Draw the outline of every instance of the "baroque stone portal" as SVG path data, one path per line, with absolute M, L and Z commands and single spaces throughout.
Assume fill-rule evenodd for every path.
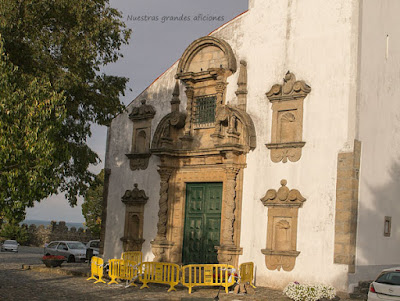
M 298 210 L 306 199 L 302 196 L 298 190 L 294 189 L 290 190 L 286 187 L 287 181 L 283 179 L 281 182 L 282 187 L 280 187 L 277 191 L 273 189 L 268 190 L 265 195 L 261 200 L 264 205 L 268 207 L 267 245 L 266 249 L 262 249 L 261 251 L 265 256 L 266 267 L 271 270 L 279 270 L 282 268 L 286 271 L 290 271 L 294 268 L 296 258 L 300 252 L 296 250 L 297 240 L 297 224 Z
M 265 145 L 271 150 L 271 160 L 274 162 L 281 162 L 286 163 L 288 159 L 293 162 L 298 161 L 301 156 L 301 149 L 306 144 L 302 140 L 303 114 L 303 103 L 304 99 L 312 89 L 303 81 L 296 81 L 296 76 L 288 71 L 284 79 L 283 85 L 275 84 L 266 95 L 272 104 L 273 115 L 272 120 L 271 143 Z
M 221 233 L 218 244 L 213 245 L 217 251 L 219 262 L 237 265 L 239 255 L 242 251 L 240 244 L 240 232 L 241 202 L 243 182 L 243 170 L 246 165 L 246 154 L 256 146 L 255 126 L 246 111 L 247 89 L 246 62 L 241 61 L 238 83 L 237 98 L 228 105 L 226 99 L 227 78 L 237 71 L 236 59 L 229 44 L 218 38 L 207 36 L 194 41 L 184 52 L 179 62 L 176 76 L 178 80 L 175 86 L 171 103 L 171 112 L 166 114 L 157 125 L 151 146 L 151 153 L 159 157 L 160 192 L 157 235 L 151 243 L 155 261 L 163 261 L 182 263 L 184 239 L 186 193 L 186 183 L 197 183 L 216 182 L 223 183 L 223 197 L 221 207 Z M 179 87 L 180 82 L 184 85 L 187 99 L 186 112 L 180 112 Z

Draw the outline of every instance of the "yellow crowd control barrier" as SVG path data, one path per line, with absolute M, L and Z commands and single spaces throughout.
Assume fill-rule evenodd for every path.
M 126 260 L 134 261 L 134 262 L 138 263 L 138 264 L 142 262 L 142 252 L 140 251 L 130 251 L 126 252 L 123 252 L 121 255 L 121 259 Z
M 130 286 L 137 286 L 134 282 L 135 278 L 137 278 L 138 274 L 138 267 L 136 263 L 136 262 L 128 260 L 118 259 L 112 259 L 110 260 L 109 261 L 109 276 L 111 279 L 111 281 L 107 283 L 110 284 L 114 283 L 118 284 L 117 279 L 122 280 L 131 280 Z
M 170 285 L 168 292 L 175 290 L 175 286 L 179 283 L 180 279 L 180 267 L 176 264 L 171 263 L 153 262 L 145 262 L 141 264 L 139 280 L 144 284 L 139 289 L 148 288 L 147 283 L 151 283 L 168 284 Z
M 100 283 L 98 282 L 107 283 L 102 279 L 103 275 L 103 271 L 104 263 L 103 259 L 99 257 L 93 256 L 91 259 L 91 276 L 86 280 L 97 280 L 93 283 Z M 97 275 L 97 279 L 96 277 Z
M 225 264 L 194 264 L 190 265 L 182 266 L 182 271 L 181 284 L 189 288 L 189 293 L 191 295 L 192 287 L 197 286 L 221 286 L 225 287 L 226 293 L 228 293 L 228 288 L 235 283 L 234 268 L 233 266 Z
M 254 263 L 252 262 L 248 262 L 246 263 L 242 263 L 239 267 L 240 284 L 241 283 L 248 283 L 254 288 L 256 288 L 252 282 L 253 282 L 254 278 L 253 279 L 254 271 Z

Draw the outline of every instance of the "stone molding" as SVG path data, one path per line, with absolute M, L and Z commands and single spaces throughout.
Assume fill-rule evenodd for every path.
M 123 242 L 123 247 L 124 251 L 141 251 L 143 242 L 145 241 L 143 238 L 144 206 L 147 203 L 148 199 L 144 190 L 139 190 L 137 182 L 134 185 L 134 189 L 130 190 L 126 190 L 121 200 L 126 206 L 125 213 L 124 236 L 119 239 Z
M 130 166 L 131 170 L 144 170 L 148 168 L 149 159 L 151 155 L 150 150 L 151 122 L 156 112 L 153 106 L 146 104 L 146 100 L 142 99 L 140 107 L 134 107 L 128 117 L 133 121 L 132 147 L 131 153 L 127 154 L 126 155 L 130 162 Z
M 288 71 L 286 74 L 282 84 L 275 84 L 266 95 L 272 105 L 273 114 L 272 118 L 271 143 L 266 144 L 266 147 L 271 150 L 271 160 L 276 163 L 281 161 L 285 164 L 288 159 L 292 162 L 298 161 L 301 157 L 301 153 L 302 147 L 306 144 L 302 140 L 303 116 L 303 102 L 305 97 L 310 93 L 311 89 L 304 81 L 296 81 L 295 75 Z
M 296 258 L 300 253 L 296 250 L 297 242 L 297 228 L 298 210 L 306 200 L 297 189 L 288 190 L 287 181 L 283 179 L 281 182 L 281 186 L 277 191 L 273 189 L 269 189 L 261 200 L 264 206 L 268 207 L 267 244 L 266 248 L 261 250 L 265 257 L 266 267 L 271 270 L 280 270 L 281 268 L 286 271 L 290 271 L 294 269 Z

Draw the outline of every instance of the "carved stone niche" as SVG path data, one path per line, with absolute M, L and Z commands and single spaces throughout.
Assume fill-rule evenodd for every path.
M 151 120 L 155 114 L 155 110 L 153 106 L 147 105 L 145 99 L 142 99 L 140 107 L 134 107 L 129 117 L 133 121 L 133 125 L 132 148 L 131 153 L 125 155 L 130 159 L 130 166 L 131 170 L 136 170 L 140 169 L 143 170 L 147 168 L 150 156 L 151 156 L 150 149 L 151 124 Z
M 138 190 L 138 184 L 134 183 L 134 190 L 127 190 L 122 198 L 122 202 L 126 204 L 125 217 L 124 235 L 121 239 L 123 242 L 123 251 L 141 251 L 143 242 L 145 241 L 143 238 L 143 230 L 144 210 L 144 206 L 147 202 L 148 198 L 143 190 Z
M 272 118 L 271 143 L 265 145 L 271 150 L 271 160 L 274 162 L 281 162 L 286 163 L 288 159 L 293 162 L 299 161 L 301 154 L 301 149 L 306 144 L 302 140 L 303 116 L 303 102 L 305 98 L 311 90 L 311 87 L 307 85 L 304 81 L 296 81 L 296 76 L 288 71 L 283 81 L 283 85 L 275 84 L 266 95 L 272 104 L 273 115 Z
M 272 189 L 268 190 L 265 195 L 261 200 L 264 205 L 268 207 L 267 245 L 266 249 L 260 250 L 265 256 L 265 262 L 268 269 L 273 270 L 277 269 L 278 271 L 282 268 L 286 271 L 290 271 L 294 268 L 296 259 L 300 252 L 296 250 L 297 240 L 297 226 L 298 210 L 306 199 L 301 194 L 298 190 L 294 189 L 290 190 L 286 187 L 287 181 L 283 179 L 281 182 L 282 187 L 277 190 Z

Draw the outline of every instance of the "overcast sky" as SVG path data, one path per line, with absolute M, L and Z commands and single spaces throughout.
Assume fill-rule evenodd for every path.
M 248 9 L 248 0 L 204 0 L 200 1 L 194 0 L 110 0 L 111 5 L 123 12 L 123 18 L 127 26 L 132 29 L 130 44 L 122 49 L 124 56 L 116 63 L 106 68 L 106 72 L 130 78 L 125 95 L 121 100 L 127 105 L 181 56 L 186 47 L 197 38 L 207 35 L 212 31 L 244 11 Z M 81 205 L 82 201 L 78 202 L 78 206 L 71 208 L 62 194 L 43 200 L 32 208 L 27 209 L 26 219 L 49 220 L 72 222 L 85 222 L 81 212 Z M 89 141 L 89 145 L 97 152 L 102 161 L 98 166 L 91 168 L 95 173 L 99 172 L 103 167 L 105 151 L 106 127 L 93 127 L 93 134 Z

